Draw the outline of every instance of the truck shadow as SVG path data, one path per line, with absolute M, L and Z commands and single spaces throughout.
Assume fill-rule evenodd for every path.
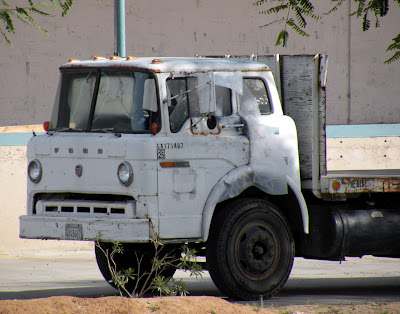
M 308 279 L 289 279 L 287 283 L 277 295 L 269 299 L 254 301 L 242 301 L 228 300 L 235 303 L 246 304 L 261 306 L 261 302 L 266 306 L 304 305 L 309 304 L 357 304 L 373 302 L 400 302 L 400 277 L 365 277 L 363 278 L 330 278 Z M 189 289 L 190 295 L 210 295 L 223 297 L 223 295 L 211 282 L 201 287 L 190 279 L 185 281 Z
M 85 286 L 82 286 L 85 282 L 79 281 L 80 282 L 56 283 L 59 286 L 66 285 L 70 286 L 68 288 L 40 289 L 21 290 L 20 287 L 18 291 L 0 291 L 0 300 L 10 300 L 17 299 L 21 300 L 28 299 L 44 298 L 56 296 L 69 296 L 87 298 L 95 298 L 109 296 L 115 296 L 119 295 L 118 291 L 110 286 L 105 282 L 87 282 Z
M 323 304 L 329 304 L 333 305 L 344 304 L 358 304 L 376 302 L 400 302 L 400 277 L 365 277 L 363 278 L 331 278 L 309 279 L 289 279 L 287 283 L 280 293 L 267 301 L 267 304 L 272 304 L 281 306 L 288 305 Z
M 215 296 L 224 298 L 233 303 L 248 304 L 259 307 L 261 303 L 265 306 L 305 305 L 306 304 L 356 304 L 372 302 L 400 302 L 400 277 L 376 277 L 354 278 L 330 278 L 308 279 L 289 279 L 287 283 L 279 294 L 269 299 L 254 301 L 237 301 L 228 299 L 218 290 L 209 277 L 201 278 L 183 278 L 189 292 L 189 296 Z M 57 283 L 52 283 L 58 286 L 66 285 L 69 286 L 65 288 L 47 289 L 49 288 L 37 289 L 23 290 L 19 287 L 19 291 L 0 291 L 0 300 L 25 299 L 45 298 L 55 296 L 69 296 L 87 298 L 94 298 L 110 296 L 119 296 L 118 291 L 114 289 L 105 282 L 97 281 L 86 282 L 80 281 L 79 282 Z

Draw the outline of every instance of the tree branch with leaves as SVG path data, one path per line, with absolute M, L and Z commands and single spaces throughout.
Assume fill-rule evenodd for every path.
M 307 26 L 306 16 L 316 20 L 320 19 L 320 17 L 314 13 L 314 8 L 310 1 L 306 0 L 275 0 L 275 2 L 281 2 L 278 5 L 259 11 L 259 14 L 265 15 L 269 15 L 273 14 L 277 15 L 282 12 L 286 13 L 284 17 L 273 21 L 267 24 L 260 26 L 262 28 L 269 26 L 276 23 L 284 23 L 283 29 L 279 33 L 275 44 L 276 46 L 281 45 L 284 47 L 286 46 L 289 35 L 287 28 L 288 26 L 295 31 L 298 35 L 308 38 L 309 34 L 305 32 L 306 24 Z M 267 4 L 268 0 L 259 0 L 252 5 L 261 6 Z
M 271 0 L 269 5 L 267 0 L 260 0 L 253 3 L 253 5 L 259 7 L 259 14 L 264 15 L 269 15 L 273 14 L 278 15 L 282 14 L 284 16 L 259 27 L 262 28 L 278 23 L 284 23 L 283 29 L 278 34 L 275 45 L 285 47 L 289 38 L 288 27 L 295 31 L 299 36 L 307 37 L 310 35 L 305 31 L 307 24 L 306 18 L 317 20 L 323 18 L 319 15 L 315 14 L 313 4 L 308 0 Z M 373 16 L 375 20 L 375 27 L 380 27 L 380 18 L 386 16 L 389 10 L 389 0 L 353 0 L 357 5 L 357 9 L 349 15 L 362 19 L 362 31 L 369 31 L 371 24 L 370 16 Z M 389 45 L 386 51 L 390 51 L 394 54 L 384 62 L 388 64 L 400 59 L 400 34 L 392 39 L 393 43 Z M 342 4 L 350 0 L 330 0 L 334 5 L 324 16 L 337 11 Z M 400 5 L 400 0 L 394 0 L 392 1 Z M 277 4 L 270 4 L 275 1 Z
M 14 21 L 18 20 L 28 25 L 33 27 L 45 35 L 49 34 L 47 30 L 38 24 L 35 18 L 41 16 L 49 18 L 57 16 L 53 13 L 60 12 L 62 17 L 66 15 L 73 3 L 73 0 L 50 0 L 46 2 L 35 2 L 32 0 L 27 0 L 25 6 L 10 5 L 6 0 L 0 0 L 0 40 L 3 39 L 7 45 L 12 45 L 9 35 L 15 33 Z M 101 0 L 97 1 L 101 3 Z

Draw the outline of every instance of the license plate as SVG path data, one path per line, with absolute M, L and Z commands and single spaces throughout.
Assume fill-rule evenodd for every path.
M 80 224 L 66 224 L 65 229 L 65 235 L 67 240 L 82 240 L 82 225 Z

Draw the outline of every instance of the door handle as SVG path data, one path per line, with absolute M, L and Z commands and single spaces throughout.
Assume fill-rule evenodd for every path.
M 222 128 L 235 128 L 237 131 L 244 127 L 244 124 L 233 124 L 231 125 L 221 125 Z

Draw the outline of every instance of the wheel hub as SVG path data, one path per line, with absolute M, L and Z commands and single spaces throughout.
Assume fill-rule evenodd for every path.
M 279 255 L 279 249 L 275 234 L 267 224 L 263 222 L 253 222 L 242 229 L 236 246 L 236 250 L 239 268 L 244 275 L 249 278 L 254 278 L 267 277 L 275 268 L 277 264 Z

